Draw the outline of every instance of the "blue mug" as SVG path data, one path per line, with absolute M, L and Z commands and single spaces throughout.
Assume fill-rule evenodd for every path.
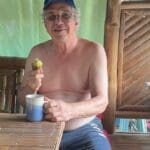
M 43 95 L 35 94 L 28 94 L 30 95 L 26 95 L 26 110 L 27 120 L 34 122 L 42 121 L 44 116 L 43 109 L 44 101 L 44 97 Z

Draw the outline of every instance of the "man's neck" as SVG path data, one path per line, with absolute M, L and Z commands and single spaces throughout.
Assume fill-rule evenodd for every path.
M 52 43 L 53 45 L 56 49 L 58 53 L 62 54 L 66 54 L 71 52 L 76 46 L 78 41 L 78 37 L 76 36 L 73 37 L 68 39 L 60 40 L 54 40 L 53 38 Z

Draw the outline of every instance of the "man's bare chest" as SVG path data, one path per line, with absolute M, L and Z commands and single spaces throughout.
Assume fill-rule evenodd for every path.
M 72 58 L 74 59 L 60 60 L 62 59 L 48 60 L 47 63 L 46 61 L 43 69 L 44 73 L 43 85 L 44 87 L 42 88 L 47 88 L 47 87 L 55 89 L 74 89 L 78 90 L 86 88 L 88 83 L 88 78 L 89 66 L 88 62 L 86 62 L 80 58 Z

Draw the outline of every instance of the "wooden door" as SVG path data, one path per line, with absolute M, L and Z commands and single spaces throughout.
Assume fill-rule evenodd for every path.
M 146 83 L 150 83 L 150 0 L 108 0 L 107 14 L 106 18 L 105 39 L 105 47 L 107 54 L 108 60 L 109 82 L 109 105 L 104 115 L 104 125 L 109 133 L 113 133 L 114 129 L 115 117 L 138 118 L 150 118 L 150 92 L 149 88 L 145 87 Z
M 148 9 L 147 3 L 124 3 L 121 4 L 120 27 L 119 35 L 118 62 L 117 66 L 118 70 L 118 79 L 117 106 L 117 110 L 116 115 L 126 115 L 134 117 L 150 117 L 150 90 L 146 87 L 146 83 L 150 82 L 150 7 Z M 150 6 L 150 1 L 148 4 Z

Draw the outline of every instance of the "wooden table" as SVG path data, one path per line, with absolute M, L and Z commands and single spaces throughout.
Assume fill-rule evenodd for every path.
M 26 120 L 26 116 L 22 114 L 18 114 L 0 113 L 0 150 L 58 150 L 65 124 L 62 122 L 55 123 L 46 121 L 38 122 L 29 122 Z

